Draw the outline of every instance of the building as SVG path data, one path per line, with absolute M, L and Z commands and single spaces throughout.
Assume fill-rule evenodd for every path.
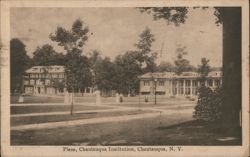
M 197 90 L 200 85 L 199 76 L 200 75 L 196 72 L 183 72 L 182 74 L 178 75 L 173 72 L 157 72 L 153 73 L 147 73 L 138 77 L 140 81 L 140 94 L 153 94 L 171 96 L 175 95 L 178 96 L 190 96 L 197 95 Z M 209 73 L 205 82 L 205 86 L 211 87 L 213 89 L 222 85 L 222 72 L 220 71 L 213 71 Z
M 23 89 L 25 94 L 36 95 L 51 95 L 49 94 L 55 95 L 55 94 L 59 95 L 63 95 L 65 90 L 65 70 L 64 66 L 54 65 L 52 66 L 34 66 L 29 69 L 25 71 L 25 75 L 23 77 Z M 79 89 L 78 92 L 79 95 L 84 95 L 82 94 L 88 95 L 92 95 L 94 91 L 93 87 L 86 87 L 83 91 Z
M 64 82 L 65 74 L 64 70 L 64 66 L 60 66 L 56 65 L 54 66 L 34 66 L 31 68 L 25 71 L 26 73 L 23 77 L 23 89 L 26 94 L 56 94 L 63 93 Z

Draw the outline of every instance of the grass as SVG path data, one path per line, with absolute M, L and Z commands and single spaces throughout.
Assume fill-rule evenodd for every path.
M 35 124 L 39 123 L 52 122 L 65 121 L 83 119 L 94 118 L 107 117 L 114 116 L 133 115 L 147 113 L 149 113 L 149 111 L 140 111 L 136 110 L 138 111 L 126 111 L 108 112 L 99 112 L 81 113 L 76 113 L 71 116 L 70 114 L 64 115 L 56 115 L 38 116 L 20 117 L 12 117 L 11 120 L 11 126 L 15 126 L 27 124 Z
M 180 115 L 176 114 L 176 115 L 158 117 L 124 122 L 116 122 L 69 127 L 49 129 L 18 131 L 11 131 L 11 144 L 14 145 L 86 145 L 205 145 L 241 145 L 240 131 L 240 128 L 232 128 L 228 130 L 221 130 L 220 125 L 218 124 L 212 124 L 196 121 L 192 119 L 192 115 L 188 114 L 184 114 Z M 218 138 L 231 137 L 237 137 L 237 140 L 227 141 L 219 141 Z M 124 141 L 120 143 L 116 141 Z M 117 144 L 111 144 L 115 142 Z
M 18 114 L 35 113 L 52 112 L 69 111 L 71 106 L 69 105 L 46 105 L 40 106 L 40 105 L 38 106 L 11 106 L 11 114 Z M 74 105 L 74 110 L 77 111 L 89 110 L 106 109 L 111 109 L 108 107 L 99 107 L 92 105 L 94 106 L 92 106 Z

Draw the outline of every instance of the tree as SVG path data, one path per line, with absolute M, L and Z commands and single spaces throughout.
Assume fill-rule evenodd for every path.
M 242 53 L 241 44 L 241 32 L 242 28 L 241 23 L 242 23 L 241 19 L 242 19 L 241 7 L 215 7 L 214 15 L 218 18 L 216 19 L 215 23 L 222 24 L 223 28 L 223 79 L 222 88 L 223 92 L 222 115 L 222 124 L 226 127 L 232 127 L 229 125 L 239 126 L 241 105 L 241 89 L 242 91 L 241 84 L 241 67 L 241 51 Z M 169 23 L 174 23 L 178 25 L 185 22 L 187 18 L 188 8 L 186 7 L 175 7 L 177 8 L 169 7 L 162 7 L 158 8 L 154 7 L 152 8 L 139 8 L 141 12 L 146 12 L 149 14 L 153 15 L 155 20 L 162 19 L 166 20 Z
M 135 56 L 141 67 L 144 63 L 146 66 L 143 71 L 143 72 L 147 72 L 149 71 L 153 72 L 156 68 L 155 60 L 157 57 L 157 53 L 151 53 L 152 42 L 153 43 L 155 41 L 154 36 L 151 32 L 151 30 L 150 29 L 146 27 L 144 31 L 141 33 L 139 37 L 140 37 L 139 41 L 135 45 L 136 49 L 137 48 L 136 52 L 137 51 Z
M 16 91 L 23 92 L 22 89 L 22 79 L 26 69 L 28 69 L 31 65 L 31 60 L 27 54 L 26 49 L 25 51 L 25 46 L 21 40 L 16 38 L 10 40 L 10 66 L 11 76 L 10 74 L 11 80 L 11 93 L 13 93 Z
M 155 41 L 154 36 L 149 28 L 147 28 L 140 34 L 138 43 L 135 44 L 136 50 L 132 51 L 129 51 L 122 55 L 117 56 L 114 61 L 115 67 L 116 78 L 114 78 L 115 85 L 114 86 L 117 91 L 124 94 L 134 94 L 138 93 L 139 87 L 139 83 L 138 76 L 142 74 L 147 72 L 151 72 L 155 71 L 156 67 L 155 61 L 157 54 L 151 52 L 152 43 Z
M 113 89 L 115 89 L 115 84 L 114 80 L 116 76 L 115 72 L 115 68 L 116 68 L 114 64 L 110 60 L 110 58 L 106 57 L 103 59 L 102 59 L 100 63 L 96 65 L 96 84 L 101 91 L 106 95 L 110 95 L 111 93 L 109 92 Z
M 101 53 L 97 50 L 93 50 L 92 53 L 91 53 L 89 58 L 90 66 L 92 74 L 92 88 L 94 88 L 96 87 L 95 86 L 99 86 L 96 84 L 96 78 L 100 71 L 100 69 L 99 69 L 102 62 Z M 97 87 L 95 88 L 99 88 Z
M 208 72 L 209 73 L 211 68 L 210 67 L 208 63 L 209 63 L 209 60 L 205 58 L 201 58 L 201 65 L 199 65 L 198 71 L 200 75 L 200 81 L 203 86 L 205 83 L 206 77 L 208 76 Z
M 33 59 L 34 65 L 48 66 L 53 65 L 64 65 L 65 57 L 62 53 L 59 53 L 55 51 L 51 45 L 47 44 L 46 44 L 41 47 L 37 47 L 35 51 L 33 53 Z
M 50 34 L 50 39 L 58 43 L 58 45 L 64 47 L 67 53 L 66 54 L 65 72 L 66 76 L 66 87 L 69 92 L 70 92 L 72 96 L 74 92 L 79 90 L 79 87 L 83 88 L 89 85 L 89 82 L 91 75 L 88 62 L 87 57 L 83 56 L 82 55 L 83 50 L 82 49 L 84 45 L 88 38 L 88 34 L 89 30 L 87 26 L 84 26 L 83 22 L 81 20 L 77 19 L 73 24 L 71 29 L 67 30 L 62 27 L 58 26 L 54 34 Z M 71 114 L 73 114 L 73 100 L 71 103 Z
M 157 70 L 155 71 L 162 72 L 174 72 L 175 70 L 175 69 L 174 65 L 168 62 L 164 61 L 162 62 L 157 66 Z
M 175 71 L 177 75 L 179 75 L 183 72 L 190 71 L 192 71 L 194 68 L 187 59 L 184 58 L 185 55 L 187 55 L 186 47 L 181 47 L 179 46 L 176 51 L 177 55 L 175 62 L 174 60 L 175 67 Z
M 115 79 L 117 84 L 116 84 L 117 89 L 120 93 L 129 94 L 133 93 L 138 92 L 139 83 L 137 77 L 142 74 L 143 69 L 142 69 L 140 61 L 143 56 L 141 56 L 142 53 L 131 51 L 130 52 L 126 52 L 124 55 L 120 55 L 116 57 L 115 61 L 117 78 Z

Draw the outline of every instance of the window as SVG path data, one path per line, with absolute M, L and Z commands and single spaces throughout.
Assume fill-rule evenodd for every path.
M 48 85 L 50 84 L 50 80 L 46 79 L 48 80 L 45 80 L 45 84 Z
M 25 85 L 28 85 L 29 83 L 28 79 L 27 81 L 26 79 L 24 82 Z
M 192 80 L 192 94 L 195 95 L 197 94 L 197 90 L 198 82 L 197 80 Z
M 220 86 L 220 80 L 215 80 L 215 86 L 218 87 Z
M 33 85 L 34 85 L 35 81 L 34 80 L 30 80 L 30 84 Z
M 149 86 L 149 81 L 144 81 L 144 86 Z
M 177 81 L 175 80 L 172 81 L 172 87 L 173 85 L 172 90 L 173 95 L 176 95 L 177 93 Z
M 191 84 L 191 80 L 186 80 L 185 83 L 185 93 L 186 95 L 190 95 L 191 93 L 191 89 L 190 88 Z
M 209 81 L 208 79 L 208 83 L 207 81 L 209 87 L 212 87 L 213 85 L 213 80 L 211 78 Z
M 159 86 L 164 86 L 164 81 L 159 81 Z
M 182 80 L 180 80 L 179 83 L 179 94 L 182 94 L 180 95 L 184 94 L 184 88 L 183 90 L 184 85 L 184 81 Z

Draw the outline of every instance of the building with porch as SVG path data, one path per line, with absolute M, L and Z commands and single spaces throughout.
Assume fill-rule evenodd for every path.
M 52 66 L 34 66 L 29 69 L 26 70 L 24 75 L 23 78 L 23 90 L 25 94 L 38 95 L 64 95 L 65 87 L 65 70 L 64 66 L 54 65 Z M 82 95 L 83 93 L 86 95 L 92 95 L 94 91 L 92 87 L 88 87 L 83 90 L 82 92 L 79 88 L 79 92 L 75 94 L 77 94 Z
M 60 66 L 56 65 L 54 66 L 34 66 L 29 69 L 28 68 L 25 72 L 25 74 L 23 77 L 23 89 L 25 94 L 37 94 L 35 95 L 44 94 L 56 94 L 63 93 L 64 80 L 65 76 L 64 71 L 64 66 Z M 60 87 L 61 84 L 61 89 Z
M 153 94 L 171 96 L 192 96 L 197 95 L 197 90 L 200 85 L 199 77 L 200 79 L 199 73 L 195 72 L 183 72 L 182 74 L 178 75 L 176 73 L 172 72 L 160 72 L 150 73 L 150 72 L 145 74 L 138 77 L 140 81 L 140 94 L 145 95 L 149 94 Z M 207 78 L 205 82 L 205 86 L 207 86 L 213 89 L 222 85 L 222 72 L 220 71 L 212 71 L 208 74 Z

